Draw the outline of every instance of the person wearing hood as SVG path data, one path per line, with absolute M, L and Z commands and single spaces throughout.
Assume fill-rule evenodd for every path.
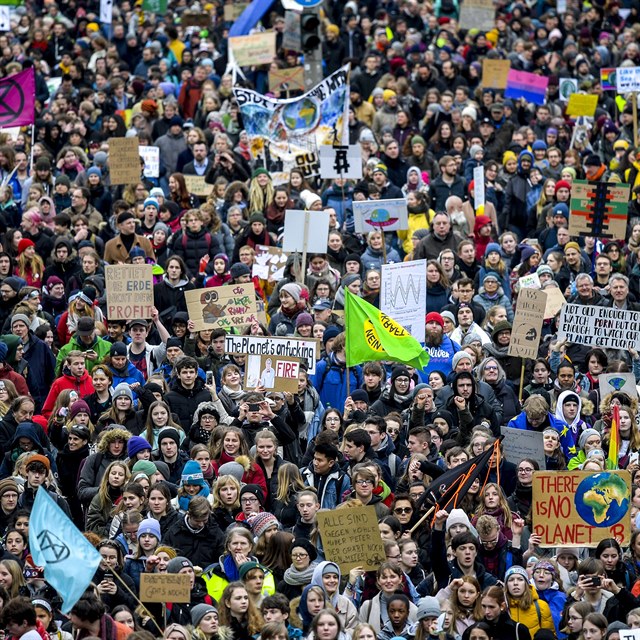
M 43 415 L 48 419 L 51 415 L 55 403 L 61 391 L 67 389 L 75 390 L 80 397 L 85 397 L 95 392 L 92 379 L 85 367 L 85 356 L 80 352 L 75 350 L 69 351 L 63 361 L 62 370 L 62 375 L 54 381 L 46 398 L 43 405 L 42 410 Z
M 521 407 L 516 394 L 511 385 L 507 382 L 505 373 L 497 360 L 492 357 L 487 357 L 479 364 L 476 374 L 478 378 L 491 386 L 498 401 L 502 406 L 504 410 L 503 415 L 503 423 L 509 421 L 521 412 Z
M 490 308 L 497 305 L 505 307 L 507 314 L 507 318 L 509 322 L 513 322 L 514 313 L 511 301 L 505 294 L 503 287 L 504 280 L 496 273 L 492 271 L 486 271 L 483 275 L 478 293 L 474 297 L 472 301 L 482 306 L 487 313 Z
M 555 632 L 555 625 L 549 604 L 540 598 L 535 587 L 529 584 L 529 577 L 526 570 L 521 566 L 515 565 L 508 569 L 505 575 L 505 588 L 509 609 L 509 614 L 513 621 L 524 624 L 529 630 L 532 637 L 541 629 L 548 629 Z
M 163 322 L 171 319 L 176 312 L 186 312 L 187 310 L 184 292 L 195 289 L 195 285 L 189 281 L 187 267 L 183 259 L 176 255 L 172 255 L 167 261 L 164 274 L 161 281 L 154 285 L 154 303 L 160 313 L 160 317 Z
M 77 495 L 77 486 L 80 469 L 86 459 L 90 454 L 89 444 L 91 437 L 89 430 L 85 425 L 75 425 L 70 430 L 67 436 L 67 440 L 63 447 L 59 449 L 56 458 L 56 465 L 58 469 L 58 484 L 62 495 L 66 496 L 72 519 L 81 530 L 84 525 L 84 515 L 81 503 Z
M 71 278 L 76 272 L 80 270 L 80 264 L 77 256 L 73 248 L 72 239 L 65 235 L 60 235 L 54 241 L 50 264 L 44 270 L 42 281 L 47 282 L 50 276 L 54 275 L 61 279 L 67 287 Z
M 521 240 L 527 236 L 527 213 L 528 209 L 527 202 L 527 196 L 532 187 L 529 175 L 533 164 L 533 154 L 527 150 L 523 150 L 518 157 L 518 168 L 515 176 L 509 181 L 505 190 L 505 200 L 499 222 L 499 227 L 504 230 L 509 230 L 516 233 Z
M 552 563 L 546 560 L 540 560 L 534 565 L 532 577 L 534 585 L 540 599 L 548 604 L 550 609 L 555 626 L 556 633 L 561 637 L 560 623 L 562 619 L 567 596 L 561 588 L 559 584 L 556 566 Z
M 51 454 L 43 442 L 40 435 L 41 429 L 34 423 L 32 421 L 19 423 L 10 446 L 4 456 L 0 470 L 0 481 L 13 475 L 15 463 L 18 457 L 24 453 L 34 451 L 49 462 L 49 469 L 53 469 L 54 474 L 58 472 Z
M 483 350 L 489 355 L 497 359 L 504 370 L 508 380 L 519 380 L 523 360 L 519 357 L 509 355 L 509 345 L 511 340 L 512 326 L 510 322 L 506 320 L 500 320 L 494 327 L 491 333 L 491 340 L 488 344 L 483 344 Z M 529 358 L 524 360 L 525 372 L 525 380 L 531 379 L 532 362 Z
M 404 253 L 408 256 L 414 251 L 418 243 L 428 232 L 429 226 L 436 212 L 429 207 L 429 196 L 420 189 L 407 191 L 406 195 L 408 214 L 408 226 L 407 230 L 400 230 L 396 232 L 399 240 L 401 241 Z M 418 169 L 415 167 L 411 167 L 408 172 L 410 173 L 412 169 Z M 405 260 L 409 259 L 405 256 Z
M 560 393 L 557 400 L 555 410 L 555 416 L 559 422 L 562 422 L 568 425 L 573 435 L 574 441 L 578 441 L 582 432 L 590 427 L 581 417 L 583 409 L 583 400 L 580 395 L 571 390 L 567 390 Z M 591 404 L 588 400 L 586 404 Z
M 25 377 L 16 372 L 9 362 L 13 360 L 15 363 L 15 356 L 17 349 L 20 344 L 20 340 L 17 336 L 10 335 L 6 336 L 2 336 L 0 340 L 0 380 L 9 380 L 15 385 L 16 389 L 20 395 L 30 396 L 30 392 Z M 13 358 L 11 358 L 11 351 L 13 351 Z

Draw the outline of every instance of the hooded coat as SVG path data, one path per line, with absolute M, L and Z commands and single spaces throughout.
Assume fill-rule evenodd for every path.
M 529 630 L 532 638 L 539 629 L 548 629 L 555 632 L 555 626 L 549 605 L 544 600 L 540 599 L 534 586 L 530 586 L 534 603 L 526 609 L 520 608 L 516 600 L 507 595 L 510 616 L 513 621 L 524 624 Z
M 0 469 L 0 481 L 13 475 L 15 462 L 20 455 L 26 451 L 19 446 L 19 440 L 22 438 L 28 438 L 33 442 L 33 446 L 31 450 L 45 456 L 49 459 L 51 466 L 51 471 L 56 475 L 57 469 L 53 457 L 41 439 L 41 429 L 35 423 L 29 422 L 23 422 L 18 425 L 9 449 L 5 454 Z
M 332 606 L 341 620 L 343 629 L 354 629 L 359 622 L 358 613 L 354 605 L 350 599 L 337 592 L 331 598 L 327 597 L 330 601 Z M 335 562 L 322 561 L 315 567 L 310 585 L 317 585 L 323 588 L 323 584 L 322 577 L 325 572 L 335 573 L 338 577 L 338 585 L 340 585 L 342 576 L 339 566 Z

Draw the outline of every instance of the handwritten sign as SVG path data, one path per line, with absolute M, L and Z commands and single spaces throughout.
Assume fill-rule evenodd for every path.
M 598 99 L 598 95 L 592 95 L 576 93 L 572 93 L 569 97 L 566 110 L 566 114 L 573 117 L 582 116 L 593 117 L 597 107 Z
M 152 317 L 152 312 L 154 305 L 153 276 L 153 267 L 149 265 L 107 265 L 105 269 L 106 281 L 107 317 L 112 320 L 148 319 Z
M 139 181 L 141 177 L 141 168 L 139 148 L 139 142 L 137 137 L 113 137 L 109 139 L 109 153 L 108 160 L 111 184 L 114 185 L 126 185 L 135 183 Z
M 304 68 L 300 66 L 291 68 L 274 70 L 269 72 L 269 90 L 273 92 L 304 90 Z
M 248 283 L 185 291 L 185 298 L 190 319 L 195 323 L 195 331 L 220 328 L 227 329 L 234 327 L 243 327 L 254 322 L 258 322 L 255 289 L 253 283 Z
M 207 13 L 198 13 L 186 12 L 182 14 L 180 23 L 182 27 L 201 27 L 208 28 L 211 24 L 211 16 Z
M 640 67 L 617 67 L 615 74 L 616 91 L 621 94 L 640 91 Z
M 229 43 L 232 49 L 235 60 L 241 66 L 247 66 L 266 65 L 271 63 L 276 55 L 276 36 L 275 31 L 268 31 L 245 36 L 233 37 L 229 38 Z
M 558 338 L 567 338 L 569 342 L 597 347 L 628 350 L 629 348 L 640 349 L 640 312 L 628 311 L 605 307 L 599 307 L 590 305 L 568 304 L 563 307 L 558 324 Z
M 285 392 L 295 394 L 298 389 L 298 376 L 300 364 L 300 359 L 265 355 L 259 356 L 248 356 L 245 371 L 244 386 L 246 390 L 262 387 L 267 391 Z
M 214 185 L 205 182 L 205 176 L 189 175 L 184 175 L 185 183 L 188 192 L 200 197 L 207 197 L 212 193 Z
M 160 169 L 160 148 L 154 146 L 139 145 L 139 155 L 143 158 L 145 163 L 144 170 L 144 177 L 158 178 Z
M 319 341 L 310 339 L 306 339 L 254 336 L 226 335 L 225 340 L 225 351 L 229 354 L 262 355 L 280 356 L 307 360 L 309 374 L 314 374 L 320 354 Z
M 175 574 L 161 573 L 142 573 L 140 576 L 140 599 L 142 602 L 157 603 L 186 603 L 191 601 L 191 596 L 190 575 L 182 573 Z
M 625 238 L 627 222 L 630 185 L 606 182 L 593 184 L 586 181 L 575 180 L 572 184 L 570 205 L 569 232 L 571 236 L 591 236 L 614 239 Z
M 518 281 L 520 288 L 527 288 L 540 289 L 541 285 L 540 278 L 536 272 L 521 277 Z
M 533 533 L 541 538 L 540 547 L 595 547 L 602 539 L 615 538 L 622 547 L 629 544 L 631 533 L 630 511 L 631 497 L 631 478 L 627 471 L 590 472 L 576 471 L 561 472 L 555 471 L 540 471 L 534 473 L 532 503 Z
M 252 277 L 257 277 L 264 280 L 279 281 L 284 277 L 284 269 L 286 265 L 288 257 L 279 247 L 255 245 L 255 260 L 252 269 Z
M 506 88 L 508 74 L 511 67 L 511 63 L 510 60 L 489 59 L 485 58 L 482 62 L 482 79 L 481 83 L 483 88 L 489 88 L 502 89 Z
M 546 294 L 540 290 L 529 288 L 523 288 L 518 294 L 516 311 L 514 319 L 511 340 L 509 346 L 508 355 L 518 357 L 534 359 L 537 357 L 546 303 Z
M 365 571 L 376 570 L 386 558 L 380 534 L 375 510 L 373 505 L 353 508 L 345 508 L 318 512 L 317 519 L 326 559 L 337 563 L 343 573 L 347 572 L 356 567 L 362 567 Z
M 245 10 L 249 3 L 243 2 L 235 2 L 224 5 L 224 20 L 227 22 L 235 22 Z
M 532 459 L 539 463 L 540 469 L 546 469 L 546 460 L 543 448 L 543 433 L 534 431 L 506 427 L 502 427 L 501 430 L 504 439 L 502 443 L 504 453 L 507 460 L 517 463 L 526 458 Z

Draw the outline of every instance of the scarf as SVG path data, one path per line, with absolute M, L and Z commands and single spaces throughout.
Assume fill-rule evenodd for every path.
M 223 390 L 230 399 L 237 401 L 241 400 L 245 394 L 244 390 L 241 389 L 235 392 L 225 385 L 223 385 Z
M 238 568 L 232 556 L 227 554 L 222 561 L 223 570 L 227 579 L 231 582 L 236 581 L 240 579 L 239 574 Z
M 186 494 L 178 497 L 179 506 L 185 513 L 188 509 L 190 502 L 194 496 Z M 209 487 L 205 484 L 201 488 L 197 496 L 201 496 L 205 498 L 209 498 L 210 492 Z
M 287 569 L 284 574 L 284 581 L 288 584 L 294 586 L 304 586 L 310 584 L 312 579 L 313 573 L 317 563 L 311 563 L 305 570 L 299 570 L 292 566 Z

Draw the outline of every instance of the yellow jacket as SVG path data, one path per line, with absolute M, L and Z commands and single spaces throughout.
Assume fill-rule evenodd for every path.
M 528 609 L 524 610 L 518 606 L 517 601 L 509 596 L 509 613 L 512 620 L 524 624 L 529 630 L 532 638 L 539 629 L 549 629 L 555 632 L 555 627 L 550 608 L 548 604 L 539 598 L 535 587 L 530 586 L 533 598 L 533 603 Z
M 429 209 L 428 214 L 424 213 L 412 214 L 408 214 L 408 230 L 397 230 L 397 235 L 402 243 L 403 251 L 407 254 L 413 251 L 413 245 L 411 240 L 414 232 L 419 229 L 429 229 L 430 223 L 436 213 L 431 209 Z

